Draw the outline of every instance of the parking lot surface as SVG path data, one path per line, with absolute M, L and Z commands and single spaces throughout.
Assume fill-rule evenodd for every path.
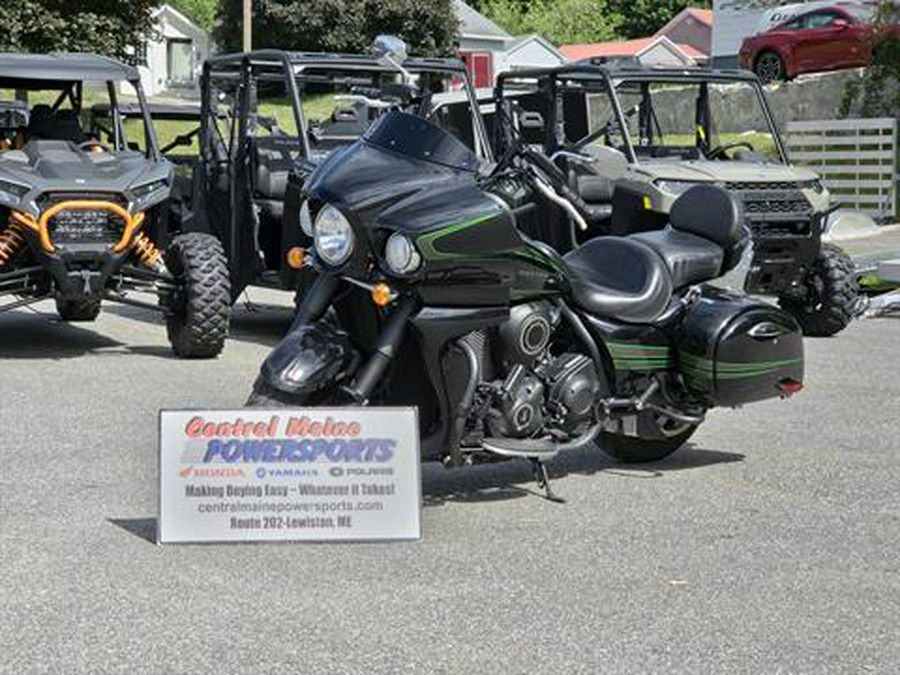
M 162 325 L 144 311 L 110 306 L 94 324 L 61 324 L 48 304 L 0 316 L 2 468 L 0 486 L 0 673 L 26 673 L 895 673 L 900 671 L 900 455 L 900 322 L 888 319 L 858 322 L 837 338 L 807 341 L 807 389 L 793 399 L 713 412 L 689 446 L 657 465 L 623 468 L 596 451 L 577 452 L 552 463 L 553 487 L 568 503 L 553 504 L 538 497 L 528 466 L 520 462 L 449 471 L 427 464 L 424 475 L 424 537 L 418 543 L 155 546 L 158 409 L 184 407 L 241 406 L 263 357 L 289 324 L 288 295 L 256 294 L 257 303 L 282 305 L 239 309 L 225 354 L 215 361 L 178 361 L 171 357 Z

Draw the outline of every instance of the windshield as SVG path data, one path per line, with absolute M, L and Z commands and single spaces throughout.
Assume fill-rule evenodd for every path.
M 449 132 L 429 121 L 411 114 L 398 111 L 392 111 L 381 117 L 374 125 L 369 128 L 364 137 L 365 141 L 373 145 L 395 153 L 469 172 L 476 172 L 479 166 L 479 160 L 473 151 Z

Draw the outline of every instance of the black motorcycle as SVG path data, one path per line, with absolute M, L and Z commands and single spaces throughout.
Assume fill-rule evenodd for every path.
M 367 405 L 417 405 L 419 410 L 422 459 L 461 465 L 499 456 L 531 459 L 538 481 L 551 497 L 543 462 L 558 453 L 597 441 L 602 450 L 627 463 L 659 460 L 682 446 L 701 423 L 708 409 L 789 395 L 803 388 L 802 333 L 792 316 L 770 305 L 705 284 L 737 265 L 748 241 L 737 202 L 725 191 L 712 185 L 692 188 L 676 202 L 667 230 L 591 240 L 562 256 L 551 246 L 524 233 L 536 231 L 548 209 L 558 209 L 578 221 L 585 206 L 554 162 L 518 142 L 487 174 L 469 148 L 433 123 L 405 112 L 390 112 L 355 144 L 331 155 L 308 179 L 299 220 L 315 241 L 309 258 L 317 273 L 288 334 L 264 362 L 248 404 L 266 406 Z

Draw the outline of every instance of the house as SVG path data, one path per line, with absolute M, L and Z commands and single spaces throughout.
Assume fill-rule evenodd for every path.
M 170 5 L 164 4 L 152 10 L 156 24 L 154 33 L 145 44 L 138 68 L 146 95 L 156 95 L 164 91 L 175 92 L 189 92 L 197 88 L 200 73 L 203 62 L 210 54 L 210 38 L 208 33 Z
M 567 60 L 550 42 L 538 35 L 514 37 L 461 0 L 453 0 L 453 5 L 459 24 L 455 45 L 459 56 L 465 63 L 476 88 L 492 87 L 496 75 L 509 70 L 560 65 Z
M 654 35 L 659 36 L 665 36 L 674 43 L 683 48 L 687 46 L 708 57 L 711 51 L 714 14 L 712 10 L 688 7 L 684 9 Z
M 599 58 L 633 58 L 645 65 L 676 67 L 691 67 L 706 63 L 707 56 L 688 44 L 682 45 L 677 44 L 664 35 L 626 41 L 563 45 L 559 51 L 571 61 Z

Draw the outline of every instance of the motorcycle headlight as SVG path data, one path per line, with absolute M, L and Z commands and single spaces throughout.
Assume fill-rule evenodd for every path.
M 421 264 L 421 257 L 411 241 L 405 235 L 398 233 L 394 233 L 388 239 L 385 250 L 385 261 L 392 272 L 399 275 L 404 275 L 409 274 L 417 270 Z
M 660 190 L 669 194 L 670 195 L 677 197 L 700 183 L 688 181 L 662 180 L 658 180 L 655 184 Z
M 313 237 L 313 223 L 310 212 L 308 200 L 305 200 L 302 204 L 300 208 L 299 220 L 302 231 L 309 237 Z
M 328 204 L 319 213 L 315 221 L 314 230 L 314 242 L 316 251 L 323 261 L 332 266 L 342 265 L 351 255 L 354 244 L 354 235 L 351 225 L 339 210 Z

